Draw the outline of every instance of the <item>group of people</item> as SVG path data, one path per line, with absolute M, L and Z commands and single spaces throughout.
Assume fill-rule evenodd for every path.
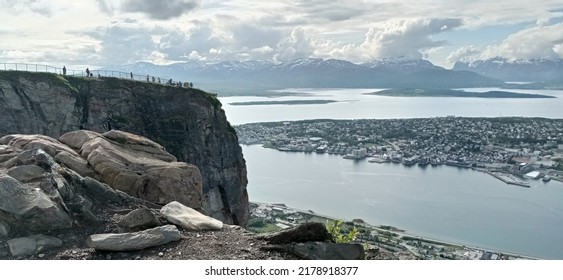
M 193 83 L 191 82 L 186 82 L 182 83 L 181 81 L 175 82 L 171 79 L 169 79 L 166 84 L 169 85 L 173 86 L 189 88 L 193 88 Z M 146 77 L 146 81 L 154 83 L 158 82 L 160 85 L 161 81 L 160 77 L 155 78 L 153 75 L 152 78 L 148 75 Z M 85 73 L 86 71 L 86 77 L 93 77 L 93 73 L 88 69 L 90 68 L 86 68 Z M 62 71 L 64 76 L 67 72 L 66 66 L 63 66 Z M 130 72 L 130 78 L 134 80 L 134 76 L 132 72 Z M 98 72 L 98 77 L 100 77 L 100 75 Z
M 165 83 L 168 85 L 180 87 L 191 88 L 193 87 L 193 83 L 189 82 L 185 82 L 183 83 L 180 81 L 176 82 L 171 79 L 170 79 Z M 148 75 L 146 77 L 146 81 L 149 82 L 156 83 L 157 81 L 160 85 L 161 82 L 161 79 L 159 78 L 155 78 L 153 75 L 152 77 Z

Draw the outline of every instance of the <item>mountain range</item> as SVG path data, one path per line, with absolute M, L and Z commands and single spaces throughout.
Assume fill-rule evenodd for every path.
M 472 62 L 458 62 L 454 65 L 453 70 L 458 71 L 471 71 L 486 76 L 509 82 L 543 82 L 552 83 L 557 79 L 561 80 L 563 76 L 563 59 L 552 60 L 546 59 L 516 60 L 510 60 L 500 57 L 496 57 L 486 60 L 480 60 Z
M 510 87 L 504 81 L 546 82 L 552 86 L 562 85 L 559 81 L 553 79 L 563 76 L 563 60 L 557 61 L 542 60 L 513 62 L 501 58 L 471 63 L 456 63 L 452 70 L 437 66 L 426 60 L 420 59 L 384 59 L 361 64 L 356 64 L 346 60 L 307 58 L 301 58 L 279 64 L 266 61 L 227 61 L 216 63 L 205 63 L 192 61 L 165 65 L 157 65 L 146 62 L 139 62 L 134 64 L 107 66 L 108 69 L 152 76 L 171 78 L 176 81 L 191 82 L 198 86 L 224 94 L 236 94 L 237 90 L 253 90 L 298 87 L 327 88 L 331 87 L 344 88 L 435 88 L 442 89 L 484 87 Z M 544 87 L 539 84 L 535 87 Z

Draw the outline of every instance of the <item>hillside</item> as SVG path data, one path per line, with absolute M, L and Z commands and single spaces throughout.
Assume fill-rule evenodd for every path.
M 165 149 L 180 161 L 190 163 L 198 167 L 202 175 L 202 207 L 209 215 L 226 223 L 245 226 L 248 221 L 248 204 L 246 168 L 236 134 L 228 122 L 218 100 L 212 95 L 200 90 L 175 87 L 115 78 L 82 78 L 43 73 L 0 71 L 0 137 L 9 134 L 39 134 L 57 138 L 66 132 L 84 129 L 102 133 L 114 129 L 125 131 L 144 136 L 163 145 Z

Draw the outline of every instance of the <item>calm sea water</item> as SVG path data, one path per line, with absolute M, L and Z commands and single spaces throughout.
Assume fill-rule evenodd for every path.
M 345 219 L 360 218 L 375 225 L 392 225 L 406 230 L 412 234 L 494 250 L 498 250 L 551 259 L 563 259 L 563 184 L 553 181 L 549 182 L 533 181 L 533 188 L 525 188 L 507 185 L 484 173 L 447 166 L 421 168 L 417 166 L 408 167 L 398 164 L 380 164 L 347 160 L 338 156 L 296 153 L 285 153 L 256 146 L 243 146 L 243 153 L 247 163 L 249 183 L 248 188 L 250 200 L 265 202 L 280 202 L 292 207 L 313 211 Z M 323 118 L 342 119 L 427 117 L 453 115 L 462 116 L 498 116 L 500 111 L 505 115 L 563 118 L 563 90 L 540 93 L 562 96 L 558 99 L 526 99 L 422 98 L 379 97 L 360 95 L 366 90 L 294 90 L 313 94 L 306 97 L 286 97 L 273 99 L 253 97 L 234 97 L 221 99 L 229 120 L 235 124 L 239 123 Z M 265 100 L 294 100 L 304 98 L 346 100 L 350 101 L 320 105 L 309 105 L 229 106 L 227 102 Z M 534 93 L 538 91 L 518 91 Z
M 363 93 L 378 91 L 382 89 L 288 89 L 284 91 L 302 93 L 298 96 L 287 96 L 274 98 L 246 96 L 242 97 L 229 97 L 221 98 L 222 104 L 232 125 L 254 122 L 281 121 L 311 119 L 379 119 L 433 117 L 444 117 L 450 115 L 472 117 L 522 116 L 531 117 L 563 118 L 563 90 L 512 90 L 521 93 L 543 94 L 559 97 L 555 99 L 493 99 L 471 98 L 431 97 L 392 97 L 365 95 Z M 234 102 L 280 100 L 310 100 L 319 99 L 335 100 L 341 102 L 319 105 L 272 105 L 250 106 L 233 106 L 228 104 Z M 478 91 L 502 90 L 498 88 L 479 88 L 467 90 Z

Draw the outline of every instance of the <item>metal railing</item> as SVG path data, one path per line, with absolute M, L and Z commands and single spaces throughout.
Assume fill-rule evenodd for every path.
M 193 83 L 189 82 L 182 82 L 155 76 L 135 74 L 131 72 L 127 73 L 127 72 L 108 70 L 89 70 L 88 74 L 86 70 L 76 70 L 70 69 L 37 64 L 17 63 L 0 63 L 0 70 L 9 71 L 16 71 L 39 72 L 50 73 L 78 77 L 100 78 L 109 77 L 139 81 L 164 85 L 178 86 L 190 88 L 193 87 Z

